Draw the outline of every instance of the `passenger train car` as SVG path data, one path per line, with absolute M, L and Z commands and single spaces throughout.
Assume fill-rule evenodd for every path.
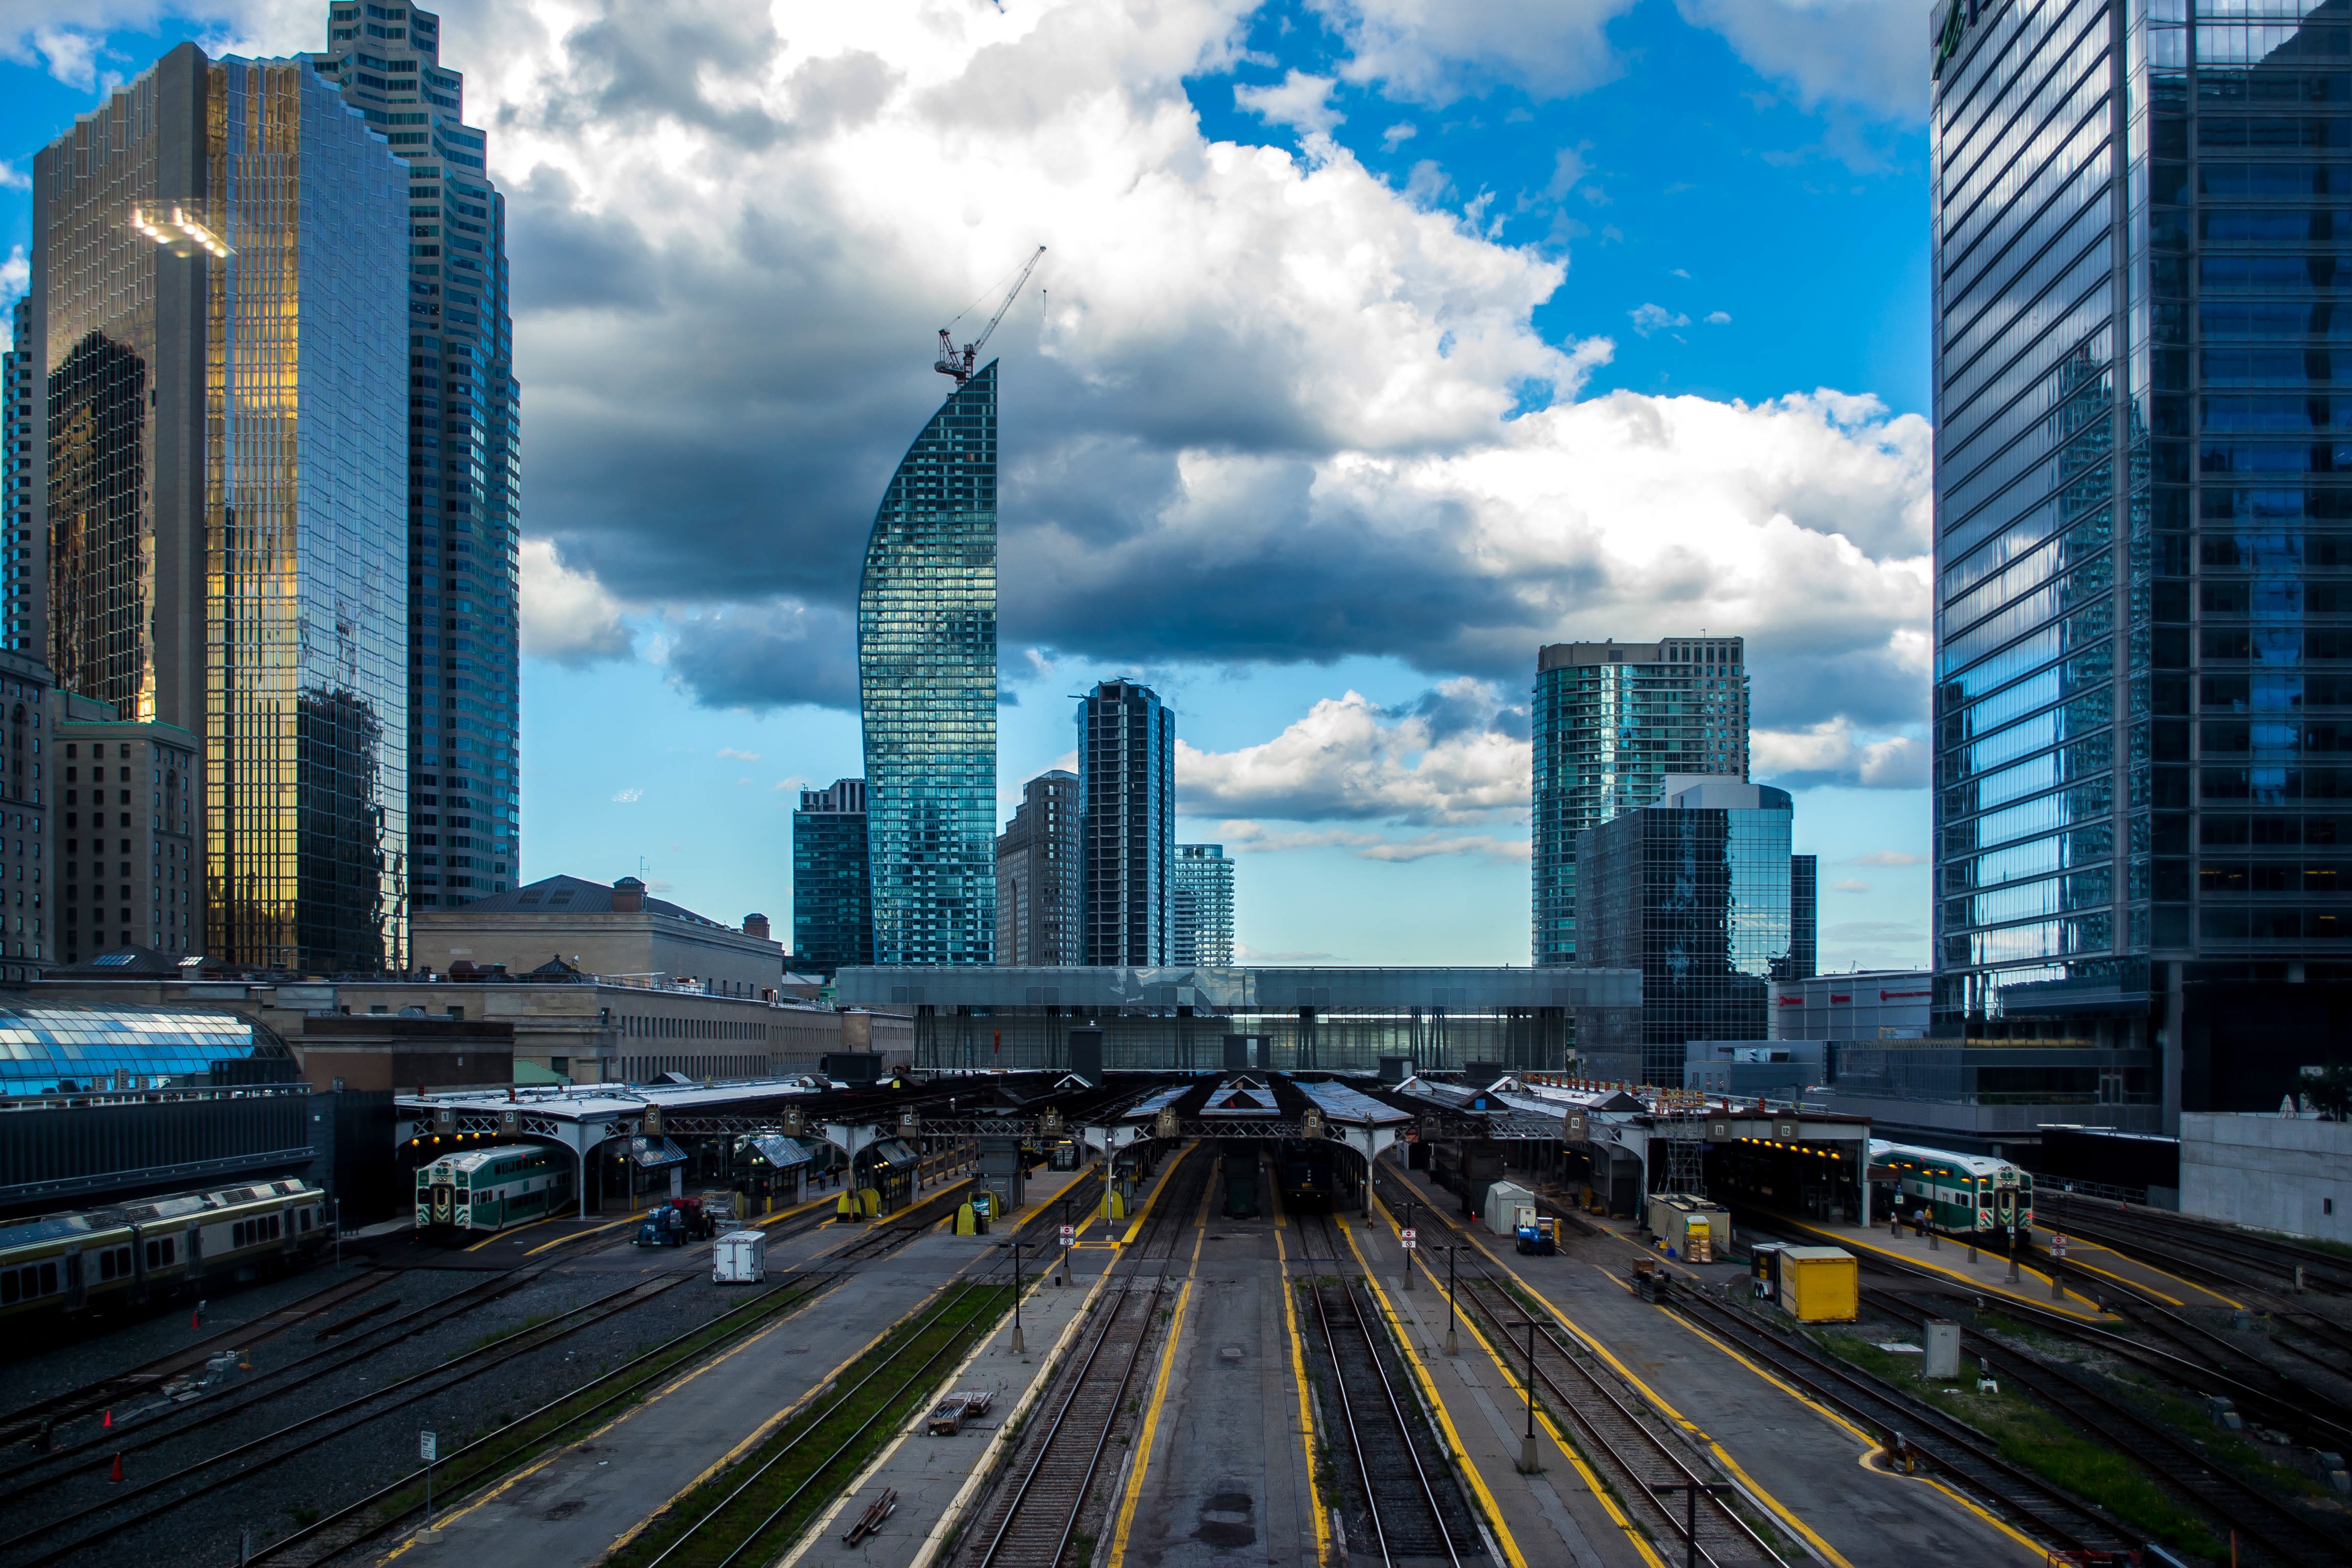
M 1331 1151 L 1325 1142 L 1315 1140 L 1293 1139 L 1281 1141 L 1279 1152 L 1285 1205 L 1299 1208 L 1328 1208 L 1337 1201 L 1341 1188 Z
M 2030 1173 L 2005 1161 L 1873 1139 L 1868 1149 L 1874 1188 L 1874 1212 L 1885 1217 L 1891 1207 L 1906 1220 L 1920 1208 L 1927 1209 L 1931 1226 L 1948 1234 L 2005 1238 L 2013 1220 L 2020 1238 L 2029 1238 L 2032 1223 L 2032 1178 Z
M 416 1169 L 415 1222 L 417 1233 L 452 1239 L 462 1235 L 488 1234 L 534 1221 L 560 1211 L 570 1197 L 572 1185 L 572 1158 L 566 1152 L 537 1145 L 500 1144 L 445 1155 Z
M 325 1192 L 303 1180 L 289 1179 L 162 1196 L 100 1208 L 0 1222 L 0 1317 L 54 1310 L 77 1311 L 113 1303 L 136 1304 L 163 1291 L 193 1288 L 257 1268 L 288 1265 L 317 1254 L 331 1233 L 331 1215 Z

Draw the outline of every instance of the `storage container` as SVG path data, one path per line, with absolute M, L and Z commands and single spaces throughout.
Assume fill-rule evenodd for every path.
M 1759 1243 L 1751 1250 L 1758 1291 L 1802 1321 L 1853 1321 L 1858 1312 L 1858 1264 L 1853 1255 L 1840 1248 Z
M 1526 1209 L 1530 1223 L 1537 1207 L 1534 1194 L 1524 1186 L 1507 1181 L 1496 1181 L 1489 1185 L 1484 1196 L 1482 1216 L 1489 1232 L 1498 1237 L 1514 1237 L 1521 1220 L 1521 1211 Z
M 764 1283 L 764 1254 L 767 1237 L 763 1230 L 742 1229 L 724 1233 L 714 1240 L 713 1267 L 713 1283 Z
M 1648 1226 L 1679 1260 L 1696 1263 L 1711 1262 L 1728 1247 L 1730 1226 L 1728 1211 L 1701 1195 L 1683 1194 L 1656 1194 L 1649 1199 Z

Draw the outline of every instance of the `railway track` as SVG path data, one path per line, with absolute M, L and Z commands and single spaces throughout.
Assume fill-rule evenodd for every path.
M 2280 1564 L 2352 1564 L 2352 1555 L 2340 1532 L 2325 1530 L 2297 1510 L 2215 1465 L 2209 1455 L 2160 1422 L 2150 1420 L 2103 1390 L 2084 1373 L 1989 1339 L 1963 1326 L 1962 1347 L 2008 1380 L 2022 1387 L 2080 1430 L 2119 1449 L 2173 1493 L 2192 1500 L 2218 1527 L 2217 1537 L 2231 1535 Z M 1920 1304 L 1884 1290 L 1864 1289 L 1865 1303 L 1916 1328 L 1934 1315 Z
M 391 1276 L 363 1269 L 354 1277 L 336 1282 L 249 1321 L 229 1325 L 192 1344 L 119 1373 L 40 1399 L 0 1416 L 0 1447 L 52 1436 L 57 1425 L 105 1411 L 130 1399 L 154 1393 L 172 1379 L 198 1369 L 217 1354 L 245 1350 L 273 1340 L 355 1298 L 380 1289 Z
M 1124 1256 L 1134 1262 L 1173 1263 L 1181 1238 L 1211 1181 L 1214 1160 L 1197 1143 L 1187 1150 L 1159 1177 L 1160 1188 L 1151 1201 L 1143 1229 Z
M 1098 1323 L 1042 1431 L 1026 1440 L 1012 1464 L 1019 1479 L 1003 1487 L 970 1534 L 976 1548 L 966 1560 L 974 1568 L 1060 1568 L 1099 1479 L 1114 1433 L 1129 1415 L 1128 1398 L 1160 1319 L 1165 1285 L 1123 1285 L 1097 1314 Z
M 1417 1401 L 1409 1391 L 1400 1395 L 1401 1371 L 1391 1372 L 1392 1347 L 1364 1310 L 1362 1285 L 1349 1281 L 1305 1286 L 1332 1373 L 1327 1413 L 1347 1452 L 1341 1459 L 1367 1538 L 1360 1551 L 1387 1565 L 1412 1560 L 1460 1568 L 1488 1560 L 1481 1532 L 1449 1468 L 1436 1449 Z M 1360 1554 L 1351 1538 L 1350 1560 Z
M 806 1278 L 793 1278 L 721 1316 L 644 1352 L 520 1416 L 514 1423 L 448 1452 L 436 1461 L 436 1479 L 445 1497 L 455 1497 L 504 1474 L 523 1459 L 593 1429 L 628 1403 L 691 1364 L 755 1334 L 823 1293 L 845 1277 L 845 1270 Z M 275 1563 L 287 1568 L 315 1568 L 361 1546 L 391 1535 L 422 1514 L 421 1468 L 252 1552 L 247 1564 Z
M 1347 1253 L 1344 1236 L 1334 1215 L 1324 1210 L 1286 1210 L 1286 1217 L 1294 1222 L 1299 1243 L 1299 1259 L 1306 1261 L 1328 1261 L 1335 1263 L 1351 1261 Z
M 190 1494 L 237 1484 L 385 1415 L 614 1317 L 686 1280 L 681 1274 L 635 1283 L 540 1323 L 528 1325 L 424 1371 L 302 1417 L 263 1435 L 186 1462 L 148 1481 L 127 1483 L 99 1500 L 56 1514 L 0 1542 L 0 1560 L 12 1568 L 40 1568 L 167 1514 Z M 175 1439 L 188 1429 L 184 1428 L 148 1438 L 149 1447 Z
M 2121 1204 L 2054 1190 L 2036 1195 L 2047 1202 L 2036 1207 L 2036 1224 L 2054 1232 L 2090 1239 L 2208 1282 L 2242 1288 L 2250 1268 L 2292 1289 L 2301 1268 L 2305 1288 L 2337 1295 L 2352 1295 L 2352 1259 L 2317 1248 L 2177 1216 L 2161 1220 Z
M 1785 1562 L 1756 1529 L 1720 1494 L 1730 1486 L 1727 1477 L 1701 1475 L 1676 1439 L 1660 1430 L 1656 1416 L 1620 1389 L 1580 1345 L 1535 1313 L 1534 1362 L 1540 1399 L 1573 1424 L 1581 1451 L 1608 1477 L 1621 1500 L 1654 1542 L 1690 1545 L 1695 1527 L 1696 1561 L 1717 1565 L 1763 1563 L 1786 1568 Z M 1459 1300 L 1507 1363 L 1512 1351 L 1526 1346 L 1528 1310 L 1492 1272 L 1474 1261 L 1474 1277 L 1460 1283 Z M 1696 1510 L 1687 1493 L 1700 1488 Z M 1525 1378 L 1524 1356 L 1515 1370 Z

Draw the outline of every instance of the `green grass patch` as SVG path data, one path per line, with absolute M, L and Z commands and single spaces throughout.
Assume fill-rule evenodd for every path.
M 1955 1384 L 1929 1383 L 1920 1377 L 1921 1357 L 1888 1352 L 1855 1334 L 1832 1332 L 1814 1336 L 1830 1352 L 1927 1401 L 1990 1439 L 2007 1461 L 2036 1473 L 2075 1496 L 2104 1507 L 2119 1521 L 2170 1547 L 2209 1561 L 2227 1561 L 2228 1548 L 2198 1516 L 2179 1507 L 2160 1480 L 2118 1450 L 2085 1437 L 2031 1397 L 2005 1389 L 1996 1394 L 1978 1393 L 1973 1376 Z
M 606 1560 L 611 1568 L 638 1568 L 677 1545 L 671 1562 L 684 1568 L 716 1563 L 745 1546 L 747 1561 L 770 1562 L 782 1554 L 893 1436 L 927 1407 L 961 1357 L 991 1332 L 1013 1306 L 1010 1283 L 957 1285 L 893 1329 L 749 1455 L 675 1501 L 628 1546 Z

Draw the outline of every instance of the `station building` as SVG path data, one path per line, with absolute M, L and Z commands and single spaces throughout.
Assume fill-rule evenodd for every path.
M 739 930 L 650 895 L 641 879 L 626 876 L 609 885 L 558 875 L 451 908 L 418 910 L 412 919 L 412 945 L 418 968 L 441 971 L 502 968 L 515 975 L 537 970 L 551 961 L 592 973 L 649 982 L 693 981 L 711 994 L 772 1000 L 783 984 L 783 952 L 763 914 L 750 914 Z

